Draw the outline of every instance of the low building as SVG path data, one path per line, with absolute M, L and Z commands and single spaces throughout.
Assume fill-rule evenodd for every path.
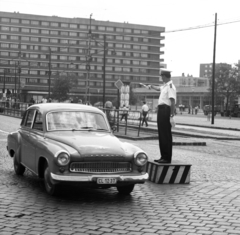
M 176 106 L 183 105 L 187 107 L 193 108 L 197 106 L 201 109 L 204 105 L 209 104 L 209 100 L 206 98 L 209 93 L 209 79 L 205 77 L 199 77 L 185 76 L 183 73 L 182 76 L 175 76 L 171 78 L 177 90 L 177 102 Z M 134 93 L 138 98 L 139 101 L 146 100 L 149 106 L 154 111 L 158 104 L 159 92 L 152 89 L 150 90 L 146 88 L 136 88 L 135 90 L 134 88 Z

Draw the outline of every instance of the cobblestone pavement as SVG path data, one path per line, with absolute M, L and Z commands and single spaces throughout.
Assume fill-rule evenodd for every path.
M 0 163 L 0 235 L 40 234 L 53 235 L 57 234 L 66 235 L 93 235 L 98 234 L 104 235 L 117 234 L 140 235 L 165 234 L 178 235 L 211 234 L 217 235 L 234 234 L 240 234 L 240 150 L 239 141 L 221 141 L 205 139 L 207 146 L 174 146 L 173 153 L 173 160 L 192 164 L 190 184 L 158 185 L 151 182 L 136 186 L 131 196 L 120 197 L 115 188 L 102 190 L 73 187 L 64 187 L 61 194 L 57 197 L 48 196 L 44 191 L 42 181 L 28 172 L 22 177 L 17 177 L 13 171 L 12 161 L 6 152 L 6 138 L 7 132 L 15 130 L 20 123 L 19 119 L 0 116 Z M 123 141 L 130 142 L 143 148 L 149 155 L 151 160 L 159 158 L 158 140 L 133 141 L 121 139 Z

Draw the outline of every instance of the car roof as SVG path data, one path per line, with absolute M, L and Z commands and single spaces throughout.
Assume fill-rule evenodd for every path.
M 102 111 L 98 108 L 82 104 L 66 103 L 38 103 L 40 104 L 35 104 L 30 106 L 28 109 L 35 108 L 39 109 L 41 112 L 46 113 L 50 111 L 57 111 L 62 110 L 60 111 L 67 110 L 77 110 L 88 111 L 92 111 L 100 113 L 102 113 Z

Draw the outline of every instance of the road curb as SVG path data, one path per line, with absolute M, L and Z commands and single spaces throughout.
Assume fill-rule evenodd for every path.
M 141 137 L 133 137 L 125 135 L 123 135 L 115 134 L 115 136 L 119 138 L 128 139 L 136 141 L 143 140 L 158 140 L 158 136 Z M 182 145 L 187 146 L 206 146 L 206 142 L 173 142 L 173 146 L 178 146 Z

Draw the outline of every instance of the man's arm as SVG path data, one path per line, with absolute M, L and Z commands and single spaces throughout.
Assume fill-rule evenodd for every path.
M 170 115 L 171 113 L 171 116 L 174 116 L 175 110 L 175 100 L 172 98 L 170 98 L 171 106 L 170 107 L 171 111 Z
M 157 91 L 160 91 L 160 86 L 150 85 L 148 85 L 148 88 L 151 89 L 151 88 Z

